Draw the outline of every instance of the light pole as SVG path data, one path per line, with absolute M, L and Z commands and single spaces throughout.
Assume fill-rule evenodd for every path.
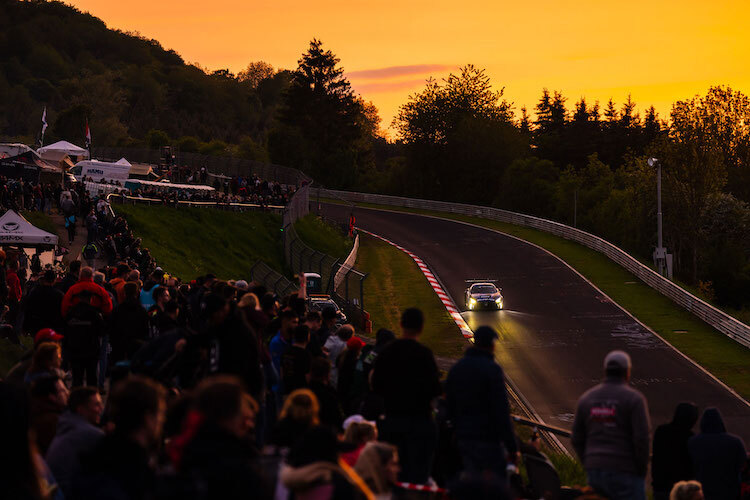
M 657 166 L 657 229 L 658 233 L 657 240 L 657 247 L 654 252 L 654 258 L 659 274 L 665 275 L 665 270 L 667 258 L 666 248 L 663 247 L 662 222 L 661 191 L 661 165 L 658 159 L 653 157 L 648 159 L 648 165 L 652 167 Z

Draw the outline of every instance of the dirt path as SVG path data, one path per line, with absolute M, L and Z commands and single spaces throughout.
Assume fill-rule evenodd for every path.
M 57 232 L 60 240 L 59 245 L 68 248 L 69 252 L 62 259 L 65 264 L 80 258 L 82 250 L 86 243 L 87 232 L 80 218 L 76 222 L 76 236 L 72 244 L 69 244 L 67 231 L 62 213 L 54 213 L 49 215 L 57 227 Z

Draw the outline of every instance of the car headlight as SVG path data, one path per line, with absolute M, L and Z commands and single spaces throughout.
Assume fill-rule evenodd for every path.
M 477 303 L 476 298 L 475 300 L 472 296 L 469 300 L 469 306 L 470 308 L 474 307 Z
M 502 297 L 500 297 L 495 300 L 496 304 L 500 307 L 502 307 L 503 303 L 503 301 Z

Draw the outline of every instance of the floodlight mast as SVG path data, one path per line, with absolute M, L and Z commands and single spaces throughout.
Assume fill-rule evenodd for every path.
M 653 157 L 648 159 L 648 165 L 652 167 L 657 166 L 657 247 L 654 253 L 654 259 L 657 266 L 657 269 L 660 275 L 665 275 L 665 271 L 667 255 L 666 248 L 663 247 L 662 209 L 661 196 L 661 165 L 658 159 Z

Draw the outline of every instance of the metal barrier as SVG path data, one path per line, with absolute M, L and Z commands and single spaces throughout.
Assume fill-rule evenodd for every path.
M 274 212 L 282 213 L 286 207 L 277 205 L 263 205 L 248 203 L 237 203 L 233 202 L 227 203 L 204 201 L 196 201 L 180 200 L 176 202 L 162 199 L 130 196 L 119 193 L 111 193 L 106 196 L 107 201 L 111 202 L 113 198 L 119 198 L 122 203 L 128 202 L 134 205 L 138 203 L 143 203 L 149 205 L 154 205 L 200 207 L 206 207 L 219 209 L 239 211 L 260 209 L 265 210 L 270 210 Z
M 262 284 L 269 290 L 279 296 L 284 296 L 297 291 L 298 286 L 260 260 L 258 261 L 250 268 L 250 279 L 254 282 Z
M 284 210 L 282 223 L 283 227 L 293 225 L 298 219 L 303 217 L 309 213 L 309 193 L 310 187 L 308 183 L 298 189 L 292 196 Z
M 222 174 L 250 176 L 254 174 L 263 179 L 272 180 L 280 183 L 298 186 L 311 182 L 311 178 L 300 171 L 293 168 L 236 157 L 206 155 L 195 153 L 177 152 L 175 163 L 180 166 L 187 166 L 194 171 L 202 167 L 213 172 Z M 159 150 L 140 148 L 95 147 L 92 152 L 93 156 L 103 160 L 109 160 L 116 161 L 123 157 L 132 162 L 159 165 L 161 161 L 161 154 Z
M 616 246 L 599 237 L 581 230 L 554 221 L 490 207 L 392 196 L 321 189 L 319 196 L 330 198 L 337 198 L 356 203 L 358 202 L 438 211 L 490 219 L 540 230 L 581 244 L 603 254 L 633 274 L 648 285 L 727 336 L 745 346 L 750 348 L 750 327 L 735 318 L 702 300 L 656 272 Z

